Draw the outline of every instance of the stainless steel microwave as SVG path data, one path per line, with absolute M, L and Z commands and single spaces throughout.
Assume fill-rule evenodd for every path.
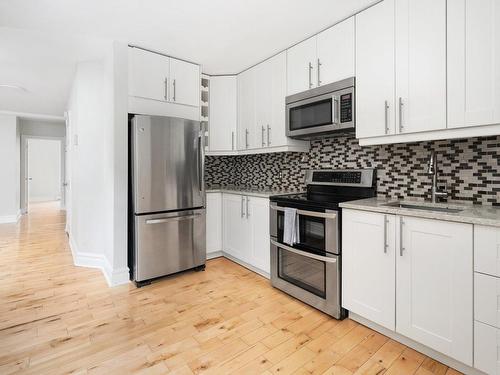
M 355 131 L 355 96 L 355 78 L 351 77 L 346 79 L 286 97 L 286 135 L 292 138 L 305 139 L 311 139 L 324 137 L 339 133 L 342 134 Z

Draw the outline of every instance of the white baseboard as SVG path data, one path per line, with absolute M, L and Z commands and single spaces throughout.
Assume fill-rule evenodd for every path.
M 488 375 L 480 371 L 432 349 L 396 332 L 392 331 L 373 322 L 363 317 L 349 311 L 349 318 L 376 331 L 417 351 L 440 362 L 465 374 L 472 375 Z
M 110 287 L 126 284 L 129 282 L 129 270 L 127 266 L 120 269 L 113 269 L 107 259 L 103 254 L 99 254 L 86 252 L 79 252 L 75 242 L 71 236 L 69 236 L 69 241 L 70 247 L 73 257 L 74 265 L 76 266 L 100 269 Z
M 245 262 L 228 254 L 224 252 L 222 252 L 222 256 L 223 256 L 230 260 L 235 262 L 244 267 L 268 279 L 270 279 L 270 274 Z
M 216 258 L 224 256 L 223 252 L 221 251 L 217 251 L 215 252 L 210 252 L 206 254 L 206 258 L 207 260 Z
M 6 215 L 0 216 L 0 224 L 15 223 L 17 223 L 19 220 L 21 216 L 21 210 L 19 210 L 17 214 L 13 215 Z

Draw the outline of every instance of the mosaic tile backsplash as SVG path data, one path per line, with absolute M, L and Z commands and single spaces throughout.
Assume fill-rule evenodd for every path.
M 373 167 L 377 169 L 377 183 L 378 195 L 394 198 L 406 198 L 420 200 L 429 200 L 432 180 L 432 176 L 427 174 L 427 163 L 431 150 L 435 150 L 438 156 L 438 174 L 440 187 L 445 187 L 449 194 L 448 201 L 468 201 L 476 204 L 500 206 L 500 136 L 452 140 L 361 147 L 353 136 L 319 139 L 311 142 L 311 150 L 307 153 L 283 153 L 231 156 L 206 156 L 206 186 L 231 185 L 270 189 L 305 189 L 304 177 L 306 169 L 332 169 Z

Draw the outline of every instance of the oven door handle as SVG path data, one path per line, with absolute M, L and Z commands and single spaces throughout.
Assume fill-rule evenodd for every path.
M 297 214 L 308 216 L 323 218 L 328 219 L 336 219 L 337 215 L 337 213 L 325 213 L 313 211 L 309 211 L 297 209 Z M 284 211 L 284 208 L 271 203 L 270 207 L 271 209 L 279 211 Z
M 284 245 L 276 241 L 271 239 L 270 241 L 272 245 L 294 253 L 305 257 L 310 258 L 329 263 L 336 263 L 337 259 L 335 258 L 322 256 L 303 251 L 296 249 L 286 245 Z

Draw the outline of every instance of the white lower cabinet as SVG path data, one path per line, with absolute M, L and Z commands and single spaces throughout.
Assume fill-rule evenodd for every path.
M 489 375 L 500 375 L 500 329 L 476 321 L 474 325 L 474 367 L 484 372 Z
M 207 258 L 211 258 L 213 254 L 222 251 L 222 193 L 218 192 L 209 193 L 206 194 L 206 246 Z
M 410 217 L 399 217 L 399 249 L 396 258 L 396 331 L 416 341 L 466 364 L 472 366 L 473 322 L 473 225 Z
M 237 261 L 240 261 L 268 275 L 270 271 L 269 216 L 269 199 L 244 195 L 224 193 L 222 198 L 223 216 L 223 251 Z
M 343 240 L 342 253 L 343 264 L 342 271 L 342 303 L 343 307 L 376 323 L 391 330 L 395 329 L 395 243 L 395 216 L 354 210 L 343 210 L 342 215 L 343 224 L 342 229 L 342 236 Z M 363 233 L 362 237 L 358 233 Z
M 473 225 L 418 218 L 343 209 L 343 244 L 342 248 L 343 266 L 343 307 L 363 317 L 470 366 L 473 362 Z

